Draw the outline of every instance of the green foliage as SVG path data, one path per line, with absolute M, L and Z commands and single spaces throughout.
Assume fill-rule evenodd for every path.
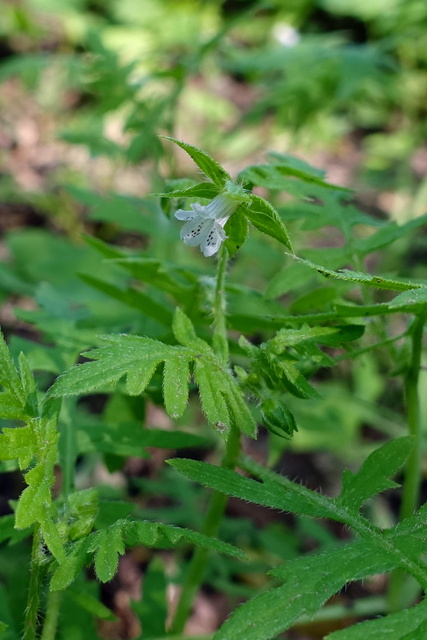
M 329 277 L 348 282 L 362 284 L 366 286 L 395 291 L 403 291 L 407 292 L 418 288 L 423 289 L 426 285 L 389 279 L 364 273 L 356 272 L 347 269 L 343 269 L 337 272 L 312 263 L 310 261 L 299 258 L 293 258 L 312 269 L 316 269 L 320 274 L 327 278 Z M 422 303 L 422 296 L 420 300 Z
M 218 540 L 209 538 L 196 532 L 158 523 L 140 521 L 134 522 L 127 520 L 118 520 L 109 527 L 94 532 L 69 546 L 66 557 L 62 559 L 58 566 L 53 573 L 50 584 L 50 590 L 64 590 L 74 581 L 85 563 L 93 556 L 95 571 L 99 580 L 104 583 L 110 581 L 116 573 L 119 556 L 125 552 L 125 546 L 134 546 L 138 544 L 150 547 L 165 548 L 172 548 L 179 544 L 187 542 L 244 559 L 244 554 L 239 549 Z
M 389 615 L 383 618 L 378 619 L 358 624 L 349 629 L 328 634 L 327 638 L 331 640 L 352 640 L 377 638 L 381 640 L 385 638 L 392 640 L 415 640 L 422 637 L 426 630 L 426 616 L 427 612 L 425 603 L 421 603 L 413 608 Z
M 256 426 L 252 416 L 233 377 L 226 371 L 210 346 L 204 341 L 197 337 L 190 321 L 181 310 L 177 309 L 173 324 L 175 337 L 181 346 L 169 345 L 147 338 L 126 335 L 105 337 L 104 339 L 109 345 L 83 354 L 97 361 L 77 366 L 59 378 L 49 392 L 51 397 L 69 396 L 86 394 L 118 382 L 125 374 L 127 378 L 126 388 L 129 395 L 138 395 L 144 392 L 159 364 L 164 362 L 163 377 L 163 393 L 166 410 L 172 418 L 179 418 L 184 412 L 188 399 L 189 369 L 190 364 L 194 364 L 194 377 L 198 387 L 203 410 L 209 423 L 221 433 L 226 434 L 233 423 L 244 433 L 253 436 Z
M 396 473 L 404 463 L 413 444 L 409 438 L 402 438 L 388 443 L 370 455 L 356 474 L 344 472 L 342 493 L 336 498 L 331 499 L 275 474 L 250 460 L 243 460 L 241 466 L 263 482 L 247 478 L 229 470 L 215 468 L 208 464 L 190 460 L 174 460 L 169 463 L 183 474 L 209 487 L 250 502 L 300 514 L 337 520 L 354 529 L 363 540 L 347 543 L 343 548 L 317 555 L 300 557 L 285 564 L 270 573 L 286 583 L 281 587 L 276 587 L 250 600 L 236 611 L 214 637 L 221 639 L 240 637 L 266 640 L 287 629 L 302 614 L 312 615 L 333 595 L 351 581 L 358 580 L 373 574 L 387 572 L 398 567 L 404 568 L 427 586 L 427 570 L 419 556 L 424 550 L 425 540 L 417 532 L 418 527 L 424 526 L 426 511 L 424 507 L 407 522 L 382 532 L 357 513 L 364 502 L 381 491 L 396 485 L 388 479 L 389 475 Z
M 203 151 L 196 147 L 171 137 L 166 137 L 166 139 L 170 140 L 187 152 L 201 170 L 214 184 L 220 188 L 224 188 L 227 182 L 232 180 L 229 175 L 219 164 Z
M 57 1 L 38 0 L 16 3 L 0 0 L 1 145 L 11 153 L 1 156 L 0 213 L 1 243 L 0 287 L 1 319 L 8 346 L 0 335 L 0 466 L 5 475 L 5 497 L 0 507 L 0 635 L 7 640 L 94 638 L 115 633 L 101 624 L 119 622 L 106 603 L 121 580 L 120 563 L 129 561 L 143 584 L 141 600 L 130 605 L 141 625 L 140 638 L 185 637 L 184 626 L 200 586 L 244 603 L 231 613 L 214 638 L 273 638 L 307 617 L 330 620 L 329 638 L 422 638 L 426 633 L 425 605 L 418 600 L 427 587 L 426 508 L 419 505 L 423 447 L 421 428 L 426 416 L 423 334 L 426 314 L 425 168 L 426 9 L 424 1 L 386 2 L 198 2 L 191 0 Z M 222 237 L 218 261 L 182 245 L 174 210 L 203 211 L 219 194 L 237 205 L 229 219 L 211 218 L 209 224 Z M 369 576 L 390 573 L 388 596 L 373 596 Z M 173 583 L 182 594 L 172 621 L 166 594 Z M 356 579 L 364 583 L 329 606 L 328 600 Z M 236 500 L 226 512 L 227 495 L 250 503 L 243 514 Z M 252 457 L 239 458 L 240 439 L 258 436 L 241 444 Z M 117 576 L 108 593 L 99 586 Z M 383 617 L 340 628 L 379 613 Z M 342 469 L 342 490 L 337 496 L 336 483 Z M 185 458 L 162 462 L 182 450 Z M 402 493 L 400 514 L 396 508 L 398 490 Z M 266 518 L 256 505 L 271 508 Z M 357 193 L 341 184 L 357 183 Z

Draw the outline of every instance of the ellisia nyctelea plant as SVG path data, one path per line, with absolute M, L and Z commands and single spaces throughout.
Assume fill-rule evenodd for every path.
M 344 541 L 335 539 L 321 552 L 283 558 L 278 550 L 264 548 L 262 586 L 245 592 L 247 598 L 216 631 L 215 640 L 268 640 L 290 628 L 303 616 L 334 618 L 327 601 L 350 582 L 390 572 L 389 596 L 354 603 L 354 616 L 385 615 L 327 635 L 334 640 L 421 638 L 427 624 L 427 608 L 419 596 L 427 587 L 426 506 L 419 507 L 421 437 L 418 388 L 423 332 L 427 311 L 427 283 L 364 273 L 361 260 L 375 247 L 389 245 L 398 235 L 394 224 L 374 222 L 369 237 L 357 237 L 355 226 L 370 223 L 369 217 L 348 205 L 349 192 L 326 182 L 318 171 L 296 159 L 275 154 L 267 164 L 249 166 L 234 180 L 219 164 L 195 146 L 168 138 L 191 156 L 206 180 L 158 194 L 162 198 L 191 201 L 170 218 L 187 249 L 215 269 L 214 280 L 194 269 L 118 249 L 90 237 L 87 243 L 144 287 L 124 289 L 86 274 L 86 284 L 143 315 L 147 331 L 142 335 L 112 331 L 98 338 L 78 317 L 64 325 L 46 322 L 45 332 L 57 346 L 56 357 L 65 370 L 48 389 L 38 389 L 27 357 L 21 353 L 18 369 L 3 340 L 1 346 L 2 419 L 15 422 L 4 427 L 0 439 L 0 458 L 15 463 L 23 472 L 26 485 L 14 507 L 14 514 L 0 518 L 0 531 L 4 541 L 32 535 L 31 569 L 23 625 L 24 640 L 65 638 L 71 624 L 66 612 L 77 605 L 92 622 L 88 637 L 97 637 L 92 617 L 107 618 L 112 614 L 99 600 L 85 568 L 93 564 L 97 582 L 106 583 L 116 575 L 120 557 L 135 546 L 176 550 L 175 575 L 170 578 L 156 554 L 147 571 L 142 602 L 134 606 L 142 626 L 141 638 L 183 638 L 194 600 L 208 574 L 221 581 L 208 562 L 213 552 L 235 560 L 217 560 L 223 583 L 238 589 L 232 577 L 256 556 L 249 537 L 233 534 L 226 511 L 228 496 L 307 519 L 329 519 L 351 532 Z M 391 434 L 369 452 L 357 471 L 344 471 L 341 490 L 333 499 L 291 480 L 241 452 L 242 436 L 254 441 L 261 426 L 267 428 L 272 449 L 280 452 L 300 425 L 300 409 L 305 403 L 319 412 L 327 401 L 319 371 L 387 348 L 392 358 L 404 342 L 410 355 L 399 364 L 405 390 L 409 435 Z M 107 492 L 76 485 L 77 458 L 100 453 L 113 470 L 128 456 L 149 457 L 147 446 L 176 449 L 207 445 L 203 436 L 181 429 L 183 416 L 196 417 L 195 396 L 205 420 L 213 428 L 218 464 L 176 457 L 165 467 L 164 491 L 172 498 L 178 485 L 192 500 L 200 485 L 213 490 L 203 520 L 178 527 L 178 523 L 195 517 L 195 509 L 162 511 L 163 515 L 176 514 L 180 522 L 150 520 L 126 495 L 111 501 Z M 278 209 L 252 190 L 257 186 L 273 192 L 298 193 L 302 216 L 324 216 L 318 223 L 338 226 L 347 243 L 333 265 L 295 257 L 285 221 L 292 218 L 289 207 Z M 265 298 L 250 287 L 227 282 L 230 257 L 237 264 L 249 230 L 269 236 L 264 252 L 282 247 L 285 267 L 272 278 Z M 399 486 L 390 479 L 404 467 L 401 517 L 386 528 L 370 518 L 366 503 L 385 490 Z M 173 423 L 174 432 L 143 427 L 146 398 L 163 407 Z M 267 301 L 291 291 L 294 277 L 314 299 L 303 299 L 293 309 Z M 91 415 L 76 400 L 102 393 L 108 401 L 101 419 Z M 401 313 L 410 320 L 399 334 L 387 334 L 387 319 Z M 170 579 L 179 583 L 179 597 L 171 613 L 166 606 L 166 586 Z M 22 632 L 4 607 L 4 634 L 12 640 Z M 178 550 L 181 543 L 196 547 L 188 564 Z M 374 295 L 352 296 L 358 288 L 364 292 L 387 291 L 388 297 L 377 300 Z M 423 220 L 400 228 L 400 236 L 418 227 Z M 86 362 L 74 364 L 84 345 L 95 347 L 82 353 Z M 146 480 L 145 492 L 157 491 L 155 481 Z M 321 296 L 319 283 L 326 278 L 330 288 Z M 367 326 L 368 341 L 351 346 L 362 338 Z M 405 601 L 409 575 L 411 602 Z M 61 488 L 53 490 L 61 469 Z M 333 615 L 346 617 L 343 607 Z M 124 326 L 135 326 L 126 316 Z M 357 263 L 354 271 L 342 267 Z

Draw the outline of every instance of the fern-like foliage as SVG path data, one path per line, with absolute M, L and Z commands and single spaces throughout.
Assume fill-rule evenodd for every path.
M 183 543 L 189 543 L 242 559 L 246 556 L 241 550 L 229 544 L 190 530 L 159 523 L 143 521 L 118 520 L 111 526 L 91 533 L 68 546 L 66 555 L 54 570 L 50 585 L 51 590 L 62 590 L 68 587 L 75 579 L 84 565 L 93 560 L 96 574 L 100 582 L 106 582 L 112 579 L 116 572 L 120 555 L 124 554 L 126 547 L 141 545 L 158 548 L 172 548 Z
M 43 542 L 49 552 L 43 561 L 51 572 L 50 589 L 63 590 L 75 580 L 82 567 L 93 560 L 97 577 L 104 582 L 112 579 L 117 569 L 119 556 L 125 552 L 126 547 L 139 544 L 159 548 L 170 548 L 182 543 L 189 543 L 244 559 L 245 554 L 233 546 L 190 530 L 159 523 L 136 520 L 117 520 L 113 525 L 97 527 L 96 519 L 99 507 L 97 489 L 89 489 L 73 492 L 61 501 L 60 510 L 53 500 L 54 468 L 58 454 L 58 432 L 57 427 L 60 402 L 52 393 L 38 404 L 35 380 L 25 357 L 21 354 L 19 361 L 20 369 L 16 368 L 1 334 L 0 335 L 0 383 L 4 390 L 0 396 L 5 400 L 0 416 L 23 421 L 23 426 L 5 427 L 0 435 L 0 460 L 18 460 L 27 485 L 18 501 L 14 517 L 6 516 L 0 519 L 0 540 L 13 539 L 15 534 L 13 528 L 23 530 L 35 525 L 39 528 Z M 222 399 L 227 411 L 227 420 L 239 412 L 240 418 L 250 414 L 230 373 L 223 371 L 211 373 L 208 366 L 219 367 L 211 348 L 195 335 L 193 327 L 186 317 L 178 311 L 175 317 L 175 334 L 185 346 L 175 347 L 147 339 L 122 336 L 112 340 L 112 346 L 96 350 L 102 354 L 97 361 L 74 369 L 60 380 L 58 384 L 68 383 L 69 392 L 82 392 L 117 380 L 127 372 L 130 391 L 139 393 L 147 384 L 159 362 L 164 361 L 164 392 L 165 402 L 171 415 L 182 414 L 187 401 L 190 362 L 204 356 L 203 364 L 209 371 L 195 374 L 202 390 L 208 385 L 207 414 L 216 417 L 210 403 L 215 401 L 215 393 L 210 390 L 217 379 L 225 389 L 225 379 L 232 381 Z M 184 343 L 193 343 L 192 349 Z
M 19 371 L 15 366 L 2 336 L 0 333 L 0 383 L 4 389 L 1 395 L 4 401 L 1 405 L 1 417 L 23 421 L 25 426 L 3 428 L 0 438 L 0 460 L 18 460 L 21 470 L 29 470 L 23 475 L 27 485 L 18 501 L 15 513 L 15 528 L 24 530 L 37 522 L 40 526 L 46 545 L 54 557 L 61 561 L 65 556 L 63 544 L 52 514 L 52 498 L 51 491 L 54 481 L 54 466 L 57 456 L 57 444 L 58 440 L 57 423 L 60 403 L 57 399 L 46 400 L 39 405 L 35 380 L 25 356 L 21 354 L 19 360 Z
M 126 376 L 126 390 L 131 395 L 139 395 L 145 390 L 158 366 L 163 362 L 163 394 L 166 411 L 173 418 L 178 418 L 184 413 L 188 400 L 191 367 L 195 382 L 198 386 L 202 409 L 208 421 L 219 433 L 226 435 L 233 423 L 240 431 L 253 437 L 256 433 L 256 424 L 235 378 L 224 366 L 208 343 L 198 337 L 189 318 L 178 308 L 174 314 L 173 329 L 178 345 L 169 345 L 150 338 L 127 335 L 111 335 L 103 338 L 107 345 L 82 354 L 95 361 L 76 366 L 58 378 L 49 392 L 49 397 L 57 397 L 84 394 L 107 388 Z
M 427 551 L 427 537 L 425 533 L 427 510 L 426 505 L 412 516 L 391 529 L 381 530 L 359 513 L 360 507 L 369 499 L 381 491 L 397 485 L 388 478 L 402 466 L 412 447 L 411 438 L 401 438 L 385 444 L 370 455 L 357 473 L 344 472 L 342 493 L 336 498 L 332 499 L 310 490 L 270 471 L 246 458 L 241 461 L 241 467 L 257 479 L 248 478 L 226 469 L 219 469 L 205 463 L 189 460 L 173 460 L 169 463 L 188 477 L 208 487 L 253 503 L 308 516 L 327 518 L 343 523 L 357 533 L 359 538 L 343 547 L 324 553 L 299 557 L 273 570 L 271 575 L 285 583 L 255 597 L 236 610 L 215 636 L 215 640 L 230 640 L 238 637 L 247 640 L 268 640 L 287 629 L 303 614 L 312 615 L 332 596 L 349 582 L 400 567 L 416 578 L 423 587 L 427 587 L 427 566 L 420 557 Z M 420 621 L 420 616 L 414 613 L 414 620 Z M 360 638 L 359 634 L 348 637 Z
M 347 629 L 334 632 L 328 635 L 326 640 L 421 640 L 427 636 L 427 602 L 425 601 L 410 609 L 388 615 L 382 618 L 364 622 Z

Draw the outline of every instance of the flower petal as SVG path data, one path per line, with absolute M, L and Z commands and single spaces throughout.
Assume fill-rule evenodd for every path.
M 197 246 L 205 239 L 214 225 L 214 220 L 197 218 L 186 222 L 182 228 L 180 234 L 181 240 L 186 244 L 190 246 Z
M 203 240 L 200 244 L 200 248 L 202 252 L 205 257 L 209 257 L 215 254 L 219 249 L 221 244 L 227 237 L 222 227 L 218 224 L 214 223 L 213 227 L 208 232 Z
M 186 220 L 192 220 L 198 217 L 198 213 L 194 211 L 185 211 L 187 210 L 177 209 L 174 215 L 178 220 L 188 221 Z
M 194 247 L 200 245 L 200 249 L 206 258 L 216 254 L 221 244 L 227 237 L 223 229 L 229 218 L 239 206 L 239 202 L 234 198 L 229 197 L 225 194 L 220 194 L 214 198 L 206 206 L 196 202 L 190 205 L 192 210 L 184 210 L 180 209 L 176 211 L 175 216 L 177 219 L 185 221 L 180 233 L 181 240 L 186 244 Z
M 201 217 L 206 219 L 214 217 L 210 214 L 209 208 L 209 205 L 201 205 L 201 204 L 197 202 L 190 205 L 191 207 L 197 215 Z

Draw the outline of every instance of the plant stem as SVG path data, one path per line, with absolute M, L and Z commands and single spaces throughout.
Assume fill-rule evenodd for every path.
M 198 547 L 194 553 L 187 572 L 180 597 L 170 629 L 170 633 L 180 634 L 183 630 L 190 611 L 193 600 L 203 579 L 208 559 L 209 549 Z M 202 532 L 204 534 L 211 537 L 217 534 L 228 500 L 228 496 L 219 492 L 215 492 L 212 496 L 206 516 Z M 220 466 L 233 469 L 240 451 L 240 435 L 237 429 L 233 426 L 230 431 L 224 456 Z
M 225 313 L 226 309 L 225 290 L 225 281 L 228 256 L 228 252 L 224 244 L 220 248 L 218 259 L 217 273 L 213 305 L 213 313 L 214 317 L 213 326 L 214 331 L 213 340 L 214 349 L 224 365 L 228 364 L 229 355 L 227 333 L 226 318 Z
M 411 358 L 405 377 L 404 383 L 408 429 L 414 440 L 413 448 L 406 464 L 404 481 L 402 491 L 402 501 L 400 511 L 400 522 L 412 515 L 417 508 L 419 503 L 420 486 L 422 480 L 421 457 L 421 430 L 418 385 L 421 360 L 424 324 L 427 318 L 427 305 L 421 313 L 417 315 L 411 328 L 411 343 L 412 347 Z M 402 569 L 397 569 L 391 576 L 388 595 L 390 610 L 398 610 L 401 605 L 406 577 Z
M 62 593 L 59 591 L 50 591 L 48 597 L 46 612 L 41 639 L 42 640 L 55 640 L 56 633 L 57 629 L 57 625 L 59 613 L 60 602 Z
M 74 473 L 77 454 L 76 431 L 73 422 L 72 414 L 76 403 L 76 398 L 64 398 L 62 402 L 60 438 L 59 441 L 59 451 L 60 463 L 62 471 L 62 486 L 61 493 L 65 503 L 74 488 Z
M 40 525 L 36 524 L 34 529 L 30 569 L 30 579 L 26 610 L 25 615 L 23 640 L 35 640 L 37 629 L 37 620 L 39 605 L 40 594 L 42 578 L 41 559 L 41 542 L 42 542 Z
M 202 582 L 208 560 L 209 550 L 199 547 L 195 551 L 189 565 L 175 613 L 169 632 L 175 634 L 180 634 L 183 630 L 191 609 L 194 598 Z M 223 244 L 218 255 L 217 274 L 213 306 L 214 321 L 213 326 L 214 331 L 213 340 L 213 345 L 217 355 L 226 368 L 229 364 L 229 355 L 225 311 L 226 307 L 225 296 L 225 282 L 228 254 L 227 250 Z M 216 492 L 212 495 L 202 530 L 203 534 L 212 537 L 217 534 L 227 505 L 228 496 L 220 492 Z M 232 425 L 229 433 L 225 452 L 220 467 L 234 469 L 240 450 L 240 434 L 236 427 Z
M 421 434 L 420 413 L 418 389 L 419 371 L 420 371 L 422 350 L 423 330 L 427 317 L 427 307 L 415 318 L 412 329 L 412 347 L 411 362 L 405 377 L 405 392 L 407 412 L 407 418 L 409 433 L 414 437 L 414 445 L 410 456 L 406 464 L 405 477 L 400 515 L 400 519 L 402 520 L 410 516 L 417 509 L 419 502 L 419 496 L 421 480 Z

